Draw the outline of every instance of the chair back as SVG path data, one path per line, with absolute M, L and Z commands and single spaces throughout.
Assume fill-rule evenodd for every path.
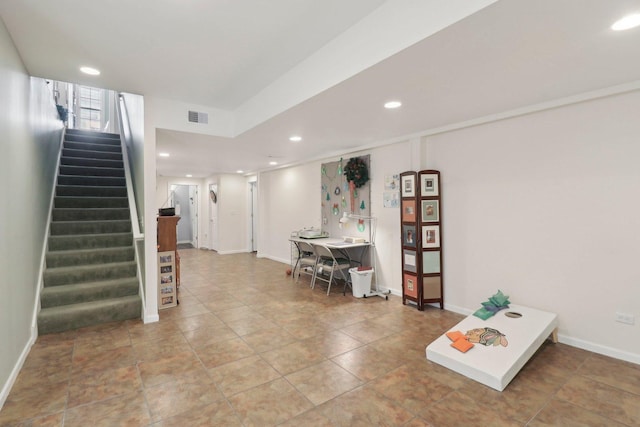
M 333 254 L 330 249 L 323 245 L 314 245 L 313 247 L 315 251 L 316 256 L 322 258 L 326 259 L 330 259 L 335 262 L 335 259 Z
M 314 248 L 310 243 L 306 242 L 297 242 L 299 252 L 303 254 L 314 254 Z

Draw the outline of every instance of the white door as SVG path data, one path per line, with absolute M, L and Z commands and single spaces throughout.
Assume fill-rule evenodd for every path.
M 192 242 L 193 247 L 197 249 L 199 247 L 198 244 L 198 190 L 196 185 L 189 185 L 189 199 L 191 216 L 190 216 L 192 235 Z
M 250 183 L 251 207 L 251 249 L 253 252 L 257 251 L 257 189 L 257 184 L 255 181 Z
M 217 201 L 218 188 L 217 184 L 210 184 L 209 188 L 209 248 L 212 250 L 218 250 L 218 236 L 217 227 L 218 223 L 217 216 L 218 210 L 217 206 L 218 200 Z

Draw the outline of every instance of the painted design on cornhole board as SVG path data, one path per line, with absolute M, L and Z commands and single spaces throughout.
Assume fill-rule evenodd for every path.
M 465 334 L 469 342 L 481 344 L 487 346 L 499 346 L 508 347 L 508 342 L 506 336 L 499 331 L 495 329 L 487 327 L 477 328 L 469 330 Z

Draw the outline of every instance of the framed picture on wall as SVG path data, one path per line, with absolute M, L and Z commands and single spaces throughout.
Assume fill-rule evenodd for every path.
M 413 250 L 404 250 L 403 253 L 403 270 L 410 272 L 416 273 L 417 271 L 416 252 Z
M 422 200 L 421 203 L 422 222 L 439 222 L 439 204 L 438 200 Z
M 423 273 L 426 274 L 440 273 L 440 251 L 426 251 L 422 253 L 423 263 Z
M 438 174 L 420 174 L 421 192 L 422 197 L 439 196 L 438 185 Z
M 177 286 L 176 255 L 174 251 L 158 252 L 158 309 L 162 309 L 176 306 L 177 302 Z
M 415 175 L 408 175 L 406 176 L 402 176 L 401 189 L 402 197 L 415 197 Z
M 414 225 L 404 225 L 402 226 L 403 232 L 403 246 L 416 247 L 416 226 Z
M 439 226 L 435 225 L 436 226 L 422 226 L 422 248 L 436 248 L 440 246 L 440 237 Z
M 416 222 L 416 200 L 402 200 L 402 216 L 401 220 L 405 222 Z

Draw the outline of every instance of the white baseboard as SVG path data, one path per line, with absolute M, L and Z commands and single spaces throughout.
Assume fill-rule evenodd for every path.
M 562 334 L 558 334 L 558 338 L 559 342 L 570 346 L 590 351 L 599 354 L 617 359 L 622 360 L 640 365 L 640 355 L 609 347 L 572 337 Z
M 218 254 L 223 255 L 235 254 L 242 253 L 247 253 L 252 251 L 246 250 L 240 250 L 222 251 L 218 251 Z
M 14 366 L 9 377 L 6 382 L 3 386 L 0 392 L 0 411 L 3 406 L 8 396 L 29 353 L 31 348 L 35 342 L 37 338 L 37 328 L 31 327 L 31 335 Z
M 143 322 L 144 324 L 158 322 L 159 320 L 159 314 L 155 313 L 156 314 L 145 314 L 143 317 Z
M 268 255 L 264 255 L 263 253 L 258 252 L 256 256 L 259 258 L 264 258 L 269 259 L 276 262 L 279 262 L 286 265 L 291 265 L 291 260 L 289 259 L 284 259 Z

